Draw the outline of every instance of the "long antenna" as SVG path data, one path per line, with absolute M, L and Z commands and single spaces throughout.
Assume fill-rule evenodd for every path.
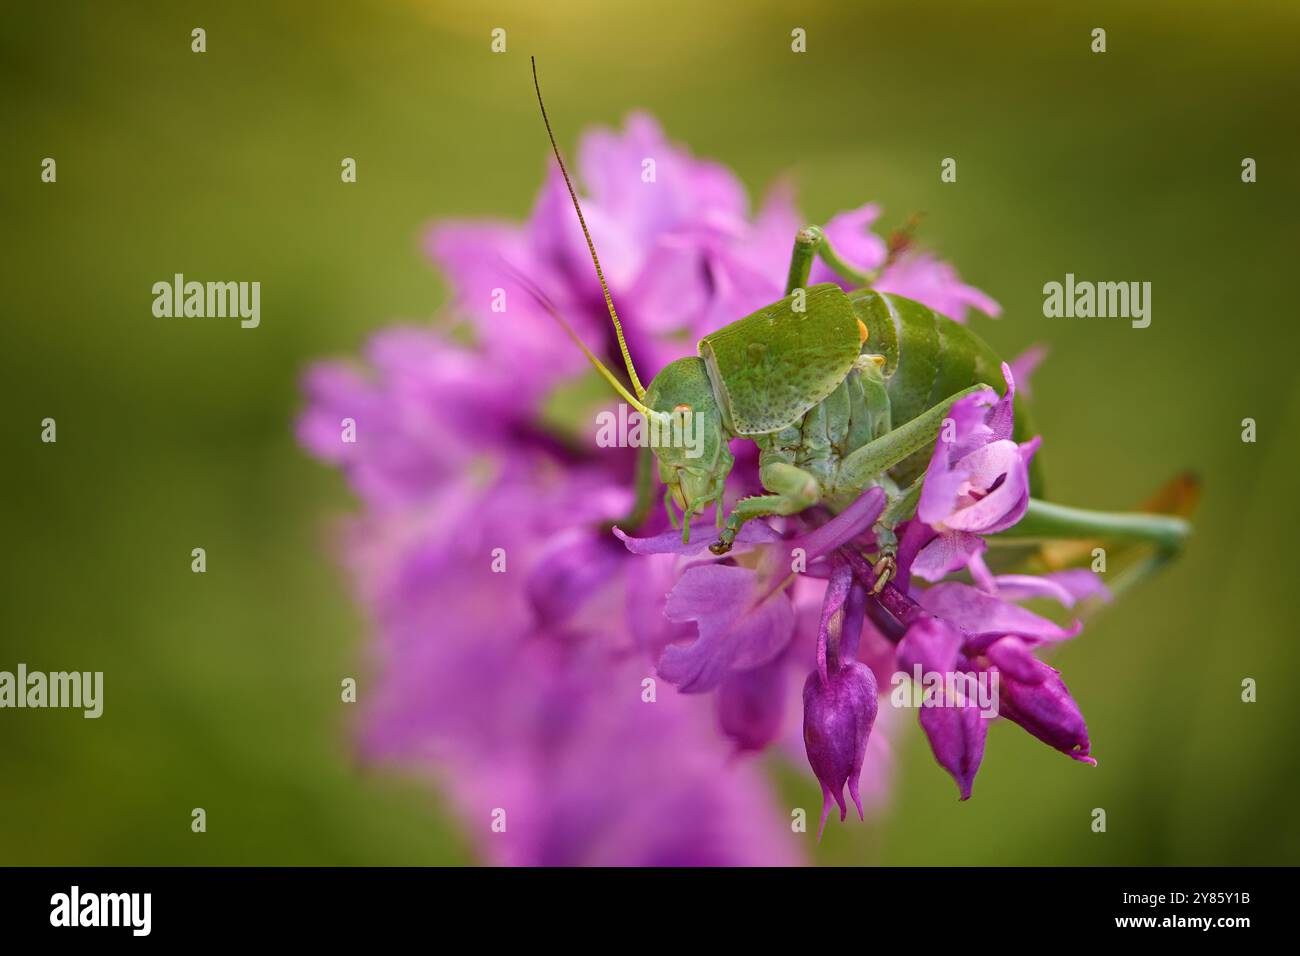
M 619 346 L 634 389 L 638 397 L 643 398 L 646 392 L 636 373 L 615 308 L 575 191 L 573 187 L 551 127 L 543 101 L 537 76 L 535 57 L 530 57 L 536 94 L 549 138 L 585 238 L 602 290 L 609 314 L 613 322 Z
M 502 264 L 512 277 L 561 327 L 582 352 L 591 364 L 621 397 L 648 419 L 653 418 L 657 413 L 635 398 L 616 377 L 589 349 L 578 334 L 540 288 L 530 279 L 512 266 L 509 262 L 502 259 Z

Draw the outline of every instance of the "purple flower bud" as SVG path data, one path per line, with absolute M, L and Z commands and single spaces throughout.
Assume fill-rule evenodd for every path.
M 958 700 L 949 700 L 946 696 L 942 706 L 924 706 L 920 709 L 919 721 L 929 741 L 935 759 L 954 779 L 958 786 L 961 800 L 970 799 L 974 779 L 982 761 L 987 733 L 988 722 L 982 715 L 975 701 L 968 696 Z
M 923 673 L 948 673 L 956 667 L 962 646 L 962 635 L 945 621 L 930 615 L 925 615 L 918 618 L 908 629 L 898 646 L 897 657 L 899 666 L 908 673 L 919 667 Z
M 804 707 L 804 741 L 809 762 L 822 787 L 824 801 L 818 835 L 819 841 L 833 801 L 839 806 L 841 822 L 846 818 L 847 809 L 843 796 L 845 783 L 861 818 L 863 814 L 859 792 L 859 779 L 869 735 L 877 713 L 877 690 L 875 678 L 867 666 L 855 660 L 846 660 L 823 681 L 818 671 L 814 670 L 806 680 L 803 693 Z
M 1040 683 L 1051 670 L 1034 657 L 1031 646 L 1018 637 L 1008 635 L 992 643 L 985 652 L 989 660 L 1001 673 L 1003 680 L 1014 680 L 1023 685 L 1032 685 Z
M 968 674 L 960 672 L 962 635 L 943 620 L 926 615 L 912 624 L 899 644 L 897 652 L 898 665 L 910 674 L 920 671 L 923 680 L 931 680 L 934 674 L 942 681 L 940 693 L 932 700 L 927 697 L 918 715 L 920 724 L 928 739 L 936 761 L 952 775 L 958 786 L 961 801 L 970 798 L 974 778 L 982 761 L 987 731 L 987 721 L 982 715 L 976 700 L 960 691 Z M 950 683 L 956 693 L 955 697 L 948 692 Z M 954 680 L 959 675 L 964 681 Z
M 999 713 L 1022 727 L 1035 737 L 1074 759 L 1094 765 L 1096 761 L 1090 755 L 1090 743 L 1084 718 L 1057 671 L 1033 658 L 1037 681 L 1030 683 L 1004 672 L 1001 677 Z

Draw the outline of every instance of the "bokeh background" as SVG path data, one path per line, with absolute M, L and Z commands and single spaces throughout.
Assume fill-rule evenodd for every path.
M 638 107 L 655 112 L 673 138 L 736 169 L 755 194 L 781 173 L 794 174 L 811 221 L 876 198 L 889 226 L 922 211 L 922 239 L 1004 304 L 1004 318 L 972 322 L 1004 354 L 1044 341 L 1052 354 L 1033 382 L 1047 479 L 1059 499 L 1100 508 L 1133 506 L 1174 473 L 1192 467 L 1206 482 L 1196 536 L 1186 559 L 1097 619 L 1058 659 L 1088 718 L 1100 766 L 1082 768 L 1005 724 L 993 728 L 975 799 L 961 806 L 915 727 L 904 729 L 894 809 L 865 825 L 831 827 L 816 859 L 838 863 L 1075 864 L 1294 863 L 1300 860 L 1300 820 L 1291 809 L 1298 775 L 1295 436 L 1300 427 L 1295 318 L 1300 6 L 1287 2 L 1008 3 L 530 3 L 42 3 L 11 4 L 0 36 L 4 261 L 1 668 L 105 670 L 106 715 L 96 722 L 69 711 L 0 711 L 0 864 L 472 863 L 468 843 L 415 772 L 358 766 L 340 676 L 364 676 L 364 627 L 329 549 L 330 520 L 353 507 L 339 476 L 301 453 L 292 436 L 300 373 L 312 358 L 352 352 L 385 323 L 432 317 L 445 289 L 418 249 L 421 227 L 439 216 L 523 218 L 549 160 L 528 77 L 528 54 L 538 54 L 561 142 Z M 175 273 L 262 281 L 262 328 L 242 331 L 233 320 L 157 320 L 150 285 Z M 1081 278 L 1152 281 L 1153 325 L 1138 332 L 1122 321 L 1044 319 L 1041 286 L 1069 271 Z M 811 773 L 777 770 L 791 805 L 818 805 Z M 359 183 L 339 183 L 341 157 L 358 158 Z M 489 30 L 508 29 L 508 54 L 489 53 Z M 208 809 L 209 833 L 189 832 L 193 806 Z M 190 573 L 190 548 L 207 548 L 208 573 Z M 944 156 L 958 158 L 958 184 L 938 180 Z M 38 181 L 44 156 L 58 159 L 57 185 Z M 808 30 L 808 54 L 789 52 L 792 27 Z M 45 416 L 58 419 L 58 444 L 38 441 Z M 1094 26 L 1108 29 L 1108 53 L 1089 52 Z M 208 53 L 190 53 L 192 27 L 207 29 Z M 1090 832 L 1091 808 L 1107 809 L 1108 833 Z M 1242 678 L 1258 680 L 1258 703 L 1240 702 Z M 1240 161 L 1256 158 L 1260 181 L 1242 184 Z M 1258 443 L 1241 442 L 1241 419 L 1258 419 Z

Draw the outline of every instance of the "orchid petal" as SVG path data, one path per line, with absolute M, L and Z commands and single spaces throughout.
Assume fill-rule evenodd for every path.
M 788 645 L 793 635 L 794 613 L 788 597 L 783 590 L 760 596 L 757 575 L 752 569 L 714 564 L 690 567 L 669 594 L 664 616 L 675 622 L 696 621 L 700 636 L 688 646 L 668 646 L 659 661 L 658 674 L 685 693 L 700 693 L 716 688 L 729 671 L 747 669 L 768 663 Z

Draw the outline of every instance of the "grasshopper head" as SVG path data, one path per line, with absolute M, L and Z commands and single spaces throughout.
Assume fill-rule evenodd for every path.
M 645 402 L 655 415 L 651 435 L 651 447 L 658 460 L 660 478 L 667 486 L 672 498 L 683 512 L 685 524 L 708 506 L 721 501 L 726 478 L 735 462 L 727 447 L 728 438 L 719 406 L 703 359 L 693 356 L 673 361 L 655 377 L 645 395 Z

